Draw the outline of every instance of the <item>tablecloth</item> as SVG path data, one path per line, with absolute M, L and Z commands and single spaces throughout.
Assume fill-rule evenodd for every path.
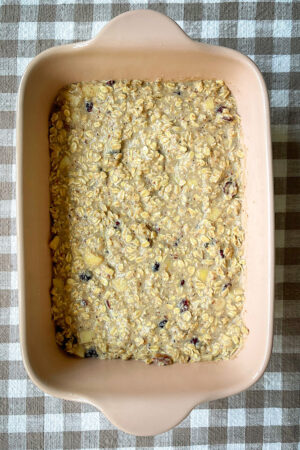
M 291 0 L 273 1 L 182 1 L 158 2 L 142 0 L 112 2 L 64 0 L 1 0 L 0 46 L 0 294 L 1 298 L 0 317 L 0 396 L 0 449 L 70 449 L 111 448 L 250 449 L 299 449 L 300 361 L 300 302 L 300 177 L 299 91 L 300 83 L 299 31 L 300 3 Z M 16 98 L 20 79 L 29 61 L 40 52 L 55 45 L 84 40 L 93 36 L 113 17 L 125 11 L 141 8 L 149 8 L 165 13 L 175 20 L 191 38 L 236 49 L 250 56 L 262 71 L 269 90 L 271 110 L 276 220 L 276 276 L 274 344 L 271 360 L 263 377 L 251 388 L 245 392 L 222 400 L 202 404 L 194 409 L 181 424 L 169 432 L 153 437 L 134 437 L 118 430 L 93 406 L 58 399 L 45 395 L 28 379 L 22 363 L 19 344 L 17 287 L 15 178 L 16 170 L 15 138 Z

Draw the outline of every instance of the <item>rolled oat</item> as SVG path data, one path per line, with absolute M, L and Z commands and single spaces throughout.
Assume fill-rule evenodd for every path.
M 110 80 L 98 82 L 84 82 L 71 84 L 60 91 L 50 121 L 50 136 L 51 172 L 50 176 L 52 232 L 50 245 L 53 265 L 52 313 L 56 326 L 56 340 L 67 352 L 82 357 L 137 359 L 160 364 L 194 361 L 228 359 L 239 349 L 247 332 L 241 317 L 244 295 L 241 279 L 244 231 L 241 226 L 243 154 L 240 138 L 240 122 L 234 98 L 223 81 L 155 82 Z

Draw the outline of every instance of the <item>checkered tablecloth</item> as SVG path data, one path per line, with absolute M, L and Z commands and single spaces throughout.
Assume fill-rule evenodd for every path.
M 0 39 L 0 284 L 0 388 L 0 449 L 45 449 L 136 448 L 247 449 L 299 449 L 300 391 L 300 202 L 300 137 L 299 126 L 300 50 L 299 33 L 300 3 L 291 0 L 275 1 L 183 1 L 157 2 L 142 0 L 115 2 L 63 0 L 0 0 L 1 10 Z M 92 406 L 53 398 L 43 394 L 27 377 L 22 363 L 19 345 L 18 324 L 15 205 L 15 121 L 16 98 L 20 79 L 29 61 L 40 52 L 52 46 L 87 39 L 95 35 L 108 20 L 122 12 L 140 8 L 155 9 L 168 15 L 176 21 L 190 37 L 204 42 L 223 45 L 236 49 L 250 56 L 263 73 L 270 93 L 273 148 L 276 222 L 276 279 L 274 344 L 272 356 L 266 372 L 262 379 L 247 391 L 229 398 L 200 405 L 175 429 L 154 437 L 135 437 L 119 431 L 99 412 Z

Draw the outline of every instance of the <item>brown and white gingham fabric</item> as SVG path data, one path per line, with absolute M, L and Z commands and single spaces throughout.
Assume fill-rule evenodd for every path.
M 245 449 L 294 450 L 299 449 L 300 393 L 300 189 L 300 134 L 299 130 L 300 48 L 299 35 L 300 3 L 291 0 L 273 1 L 183 1 L 158 2 L 139 0 L 115 2 L 62 0 L 0 0 L 1 9 L 0 40 L 0 305 L 0 449 L 42 449 L 145 448 L 216 449 L 241 450 Z M 154 437 L 135 437 L 119 431 L 99 412 L 92 406 L 53 398 L 43 394 L 27 377 L 22 363 L 19 345 L 18 324 L 15 205 L 15 122 L 16 98 L 20 79 L 29 61 L 40 52 L 54 45 L 90 39 L 113 17 L 128 10 L 141 8 L 155 9 L 168 15 L 176 21 L 190 37 L 204 42 L 222 45 L 236 49 L 250 56 L 263 72 L 270 94 L 273 150 L 276 222 L 276 279 L 274 344 L 272 357 L 263 378 L 247 391 L 229 398 L 200 405 L 175 429 Z

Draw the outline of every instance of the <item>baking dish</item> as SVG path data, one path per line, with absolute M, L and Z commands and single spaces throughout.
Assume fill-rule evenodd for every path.
M 179 423 L 198 403 L 228 396 L 249 388 L 263 373 L 269 360 L 272 343 L 274 266 L 272 167 L 268 96 L 262 76 L 251 60 L 234 50 L 194 42 L 170 19 L 158 12 L 139 10 L 120 15 L 114 19 L 91 41 L 49 49 L 37 56 L 28 67 L 21 83 L 18 101 L 17 132 L 17 178 L 20 333 L 23 360 L 28 373 L 34 383 L 45 392 L 61 398 L 91 403 L 101 410 L 120 429 L 136 435 L 152 435 L 163 432 Z M 243 137 L 247 155 L 245 175 L 246 193 L 244 217 L 246 233 L 245 248 L 246 270 L 244 283 L 246 296 L 244 315 L 245 322 L 250 331 L 244 346 L 235 358 L 229 361 L 207 362 L 160 367 L 136 361 L 106 361 L 71 358 L 56 346 L 50 310 L 51 260 L 48 245 L 50 234 L 49 201 L 49 183 L 48 118 L 51 106 L 57 92 L 62 86 L 75 81 L 102 79 L 134 79 L 152 80 L 159 78 L 171 80 L 194 79 L 223 79 L 235 96 L 242 124 Z

